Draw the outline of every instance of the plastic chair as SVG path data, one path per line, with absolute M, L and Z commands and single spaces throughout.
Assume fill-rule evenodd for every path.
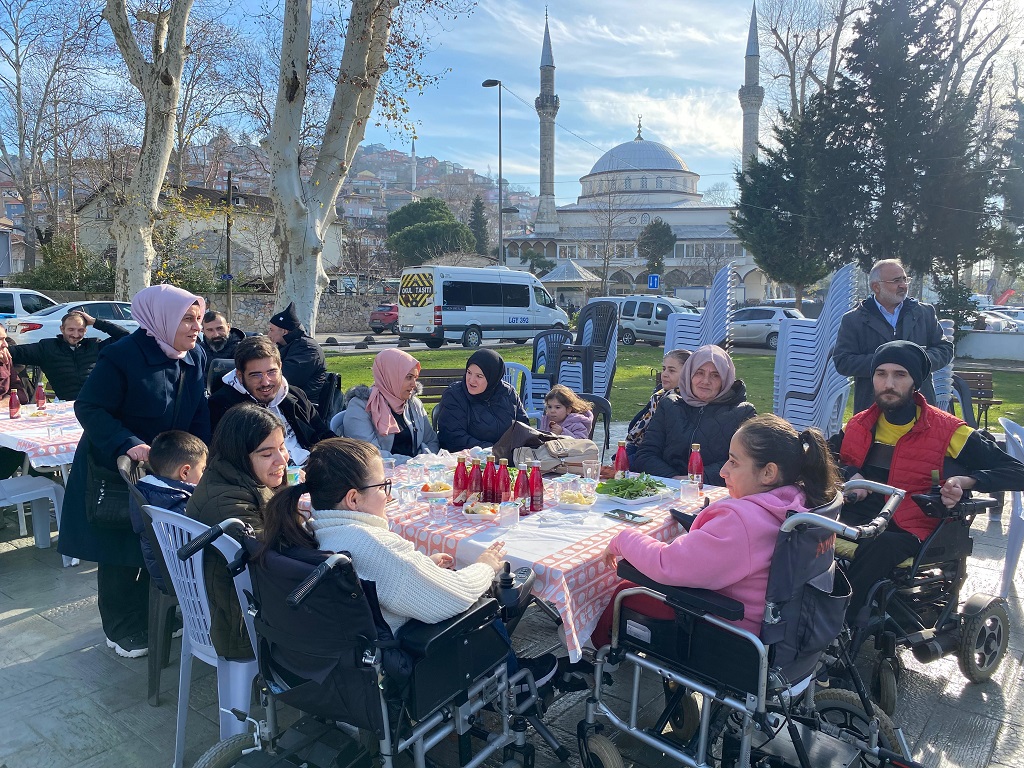
M 609 395 L 615 374 L 618 343 L 618 309 L 613 301 L 595 301 L 583 306 L 577 317 L 577 335 L 575 344 L 566 344 L 561 349 L 558 362 L 558 382 L 577 392 L 590 391 L 605 397 Z
M 16 505 L 18 509 L 19 525 L 19 536 L 27 536 L 27 525 L 25 503 L 48 498 L 53 506 L 59 531 L 65 488 L 47 478 L 25 475 L 0 480 L 0 506 Z M 33 519 L 33 531 L 36 548 L 50 548 L 50 532 L 49 513 L 38 516 L 42 519 Z
M 330 430 L 337 436 L 344 436 L 344 420 L 345 410 L 342 410 L 331 417 L 329 425 Z
M 525 365 L 512 362 L 506 362 L 503 380 L 515 390 L 520 397 L 529 418 L 539 419 L 544 411 L 544 397 L 547 393 L 547 389 L 537 397 L 532 372 Z M 546 378 L 541 380 L 547 385 Z
M 731 325 L 737 276 L 733 262 L 729 262 L 718 271 L 713 280 L 707 303 L 702 312 L 698 315 L 687 313 L 673 313 L 669 315 L 666 335 L 665 350 L 684 349 L 692 351 L 703 345 L 725 343 L 727 349 L 731 344 Z
M 259 672 L 256 660 L 234 661 L 217 656 L 210 633 L 211 615 L 205 585 L 202 551 L 182 562 L 177 556 L 177 550 L 195 537 L 208 531 L 208 526 L 179 514 L 147 504 L 142 511 L 153 520 L 153 528 L 181 606 L 185 631 L 182 639 L 175 744 L 174 768 L 182 768 L 186 725 L 191 682 L 192 658 L 197 658 L 217 669 L 221 739 L 248 732 L 247 724 L 222 710 L 237 709 L 247 713 L 250 708 L 253 681 Z
M 999 595 L 1004 598 L 1008 597 L 1009 588 L 1015 576 L 1024 542 L 1024 494 L 1021 490 L 1011 491 L 1011 516 L 1007 539 L 1007 550 Z M 1012 457 L 1024 462 L 1024 428 L 1005 417 L 1000 417 L 999 421 L 1006 435 L 1006 451 Z
M 601 459 L 603 463 L 605 452 L 610 448 L 610 426 L 612 411 L 610 400 L 600 396 L 588 393 L 581 393 L 579 398 L 592 403 L 592 408 L 593 420 L 590 431 L 589 438 L 593 439 L 596 429 L 599 416 L 603 420 L 605 437 L 601 453 Z
M 214 394 L 218 390 L 224 385 L 222 377 L 235 368 L 234 360 L 230 359 L 215 359 L 208 362 L 207 377 L 207 390 L 210 395 Z

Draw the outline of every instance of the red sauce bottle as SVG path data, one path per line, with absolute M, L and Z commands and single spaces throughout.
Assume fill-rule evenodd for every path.
M 512 497 L 516 500 L 522 500 L 526 503 L 523 510 L 524 515 L 529 512 L 529 500 L 530 496 L 529 483 L 529 473 L 527 465 L 525 463 L 517 465 L 517 474 Z
M 691 451 L 688 463 L 688 474 L 690 482 L 697 485 L 702 491 L 703 484 L 704 467 L 700 451 L 700 445 L 694 442 L 691 446 Z
M 21 403 L 17 391 L 11 388 L 9 395 L 9 419 L 16 419 L 20 417 L 20 413 Z
M 457 460 L 457 464 L 453 478 L 453 505 L 457 507 L 463 506 L 468 495 L 469 479 L 469 474 L 466 467 L 466 458 L 460 456 Z
M 486 463 L 482 475 L 482 500 L 486 503 L 492 503 L 496 502 L 496 470 L 493 456 L 487 456 Z
M 508 467 L 508 460 L 503 458 L 499 460 L 499 467 L 497 471 L 496 486 L 496 497 L 495 501 L 501 503 L 507 502 L 512 500 L 511 476 Z
M 37 385 L 35 392 L 35 397 L 37 410 L 44 411 L 46 408 L 46 396 L 42 385 L 41 383 Z
M 530 508 L 531 513 L 538 512 L 543 509 L 544 499 L 543 481 L 541 476 L 540 463 L 535 461 L 532 465 L 529 478 Z
M 613 463 L 613 467 L 615 471 L 615 478 L 624 478 L 629 470 L 629 460 L 626 451 L 626 441 L 619 441 L 617 451 Z
M 482 492 L 482 476 L 479 459 L 472 459 L 472 466 L 469 475 L 469 493 L 472 494 L 476 493 L 481 494 Z

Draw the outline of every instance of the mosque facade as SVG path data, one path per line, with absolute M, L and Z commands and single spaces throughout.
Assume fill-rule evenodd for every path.
M 607 151 L 581 179 L 581 193 L 575 203 L 556 207 L 554 200 L 554 121 L 559 105 L 554 83 L 554 59 L 546 21 L 540 71 L 541 91 L 535 103 L 540 123 L 540 205 L 532 234 L 506 236 L 507 264 L 518 265 L 522 254 L 530 249 L 560 263 L 569 258 L 596 274 L 607 273 L 607 290 L 612 293 L 644 292 L 647 287 L 647 263 L 637 254 L 636 241 L 644 227 L 655 220 L 668 224 L 677 238 L 673 252 L 666 257 L 660 292 L 669 294 L 678 288 L 700 288 L 708 286 L 716 271 L 730 260 L 735 264 L 741 288 L 738 299 L 757 300 L 766 298 L 767 280 L 728 226 L 735 207 L 705 204 L 696 188 L 700 177 L 669 146 L 644 138 L 642 121 L 638 121 L 636 137 Z M 755 8 L 752 12 L 745 58 L 745 78 L 738 95 L 743 115 L 742 167 L 757 153 L 758 119 L 763 93 L 758 81 L 759 61 Z

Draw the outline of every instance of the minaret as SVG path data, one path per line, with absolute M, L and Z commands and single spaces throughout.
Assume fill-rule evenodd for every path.
M 744 84 L 739 90 L 738 96 L 743 115 L 743 126 L 741 168 L 746 171 L 752 160 L 757 158 L 758 153 L 757 144 L 759 136 L 759 114 L 764 98 L 764 90 L 759 84 L 759 52 L 756 7 L 756 1 L 752 8 L 745 59 L 745 73 Z
M 540 67 L 540 94 L 535 100 L 535 107 L 539 117 L 540 127 L 540 154 L 539 161 L 540 183 L 540 195 L 538 211 L 534 229 L 535 234 L 558 234 L 559 226 L 555 202 L 554 187 L 555 118 L 559 108 L 559 99 L 554 90 L 555 67 L 552 52 L 546 11 L 543 45 Z
M 417 163 L 415 143 L 415 139 L 412 139 L 411 154 L 411 167 L 410 188 L 410 192 L 416 191 L 417 177 Z

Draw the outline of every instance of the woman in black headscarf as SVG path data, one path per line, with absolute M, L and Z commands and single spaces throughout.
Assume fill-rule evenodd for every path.
M 488 447 L 494 444 L 515 421 L 529 423 L 524 407 L 514 389 L 504 381 L 504 361 L 498 353 L 489 349 L 479 349 L 468 359 L 464 379 L 451 385 L 444 393 L 440 402 L 437 422 L 440 447 L 453 452 L 475 446 Z

